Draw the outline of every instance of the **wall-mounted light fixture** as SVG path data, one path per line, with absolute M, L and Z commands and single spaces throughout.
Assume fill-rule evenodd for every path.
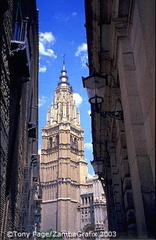
M 94 169 L 96 175 L 97 174 L 99 176 L 101 176 L 103 172 L 104 162 L 100 159 L 94 159 L 96 160 L 91 161 L 91 163 Z
M 101 116 L 105 118 L 108 116 L 115 119 L 124 121 L 123 115 L 123 111 L 101 111 L 101 107 L 103 102 L 104 102 L 103 95 L 104 97 L 104 87 L 108 86 L 109 76 L 108 74 L 102 75 L 101 75 L 95 71 L 91 75 L 85 78 L 83 76 L 82 79 L 84 88 L 86 88 L 88 93 L 89 101 L 90 102 L 92 107 L 92 111 L 100 113 Z
M 115 119 L 120 120 L 124 121 L 122 120 L 124 120 L 123 116 L 123 112 L 122 110 L 118 111 L 120 110 L 114 111 L 101 111 L 101 106 L 103 102 L 103 98 L 99 96 L 95 95 L 95 96 L 89 99 L 89 103 L 90 101 L 91 105 L 94 105 L 94 111 L 99 112 L 102 117 L 106 118 L 106 116 L 108 116 Z
M 108 74 L 102 75 L 98 73 L 94 70 L 94 72 L 89 76 L 85 78 L 83 76 L 82 79 L 84 88 L 88 89 L 87 90 L 88 97 L 90 98 L 94 97 L 97 93 L 101 89 L 106 86 L 108 86 Z

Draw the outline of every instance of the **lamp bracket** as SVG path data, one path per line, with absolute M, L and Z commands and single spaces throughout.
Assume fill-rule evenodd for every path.
M 123 111 L 103 111 L 105 112 L 101 112 L 101 116 L 105 118 L 107 117 L 105 116 L 108 116 L 115 119 L 120 120 L 124 121 L 122 120 L 124 120 L 123 115 Z
M 16 48 L 12 50 L 11 51 L 11 56 L 13 56 L 15 52 L 23 51 L 26 47 L 26 46 L 25 42 L 19 42 Z

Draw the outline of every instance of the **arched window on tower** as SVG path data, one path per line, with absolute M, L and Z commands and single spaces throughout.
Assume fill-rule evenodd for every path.
M 49 139 L 49 147 L 52 148 L 53 144 L 53 140 L 51 136 Z
M 70 144 L 72 148 L 78 149 L 78 139 L 75 137 L 71 135 L 70 138 Z
M 73 146 L 74 144 L 74 148 L 78 148 L 78 141 L 76 137 L 74 139 Z
M 55 146 L 58 146 L 59 144 L 59 135 L 56 135 L 55 140 Z

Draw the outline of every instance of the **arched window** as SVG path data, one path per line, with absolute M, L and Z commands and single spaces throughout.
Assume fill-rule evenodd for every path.
M 59 145 L 59 135 L 55 135 L 57 136 L 53 137 L 53 147 L 55 147 Z
M 70 143 L 72 148 L 76 148 L 77 150 L 78 146 L 78 139 L 75 137 L 71 135 L 70 138 Z
M 74 144 L 73 142 L 74 148 L 78 148 L 78 142 L 76 136 L 74 139 Z
M 53 144 L 52 143 L 53 140 L 51 136 L 49 139 L 49 146 L 51 149 Z
M 60 145 L 59 144 L 59 135 L 56 135 L 56 146 Z

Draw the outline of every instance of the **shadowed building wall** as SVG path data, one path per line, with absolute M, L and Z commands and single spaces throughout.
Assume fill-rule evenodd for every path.
M 154 42 L 155 36 L 155 1 L 125 0 L 114 1 L 96 0 L 85 0 L 87 42 L 88 46 L 89 73 L 90 78 L 95 71 L 104 79 L 102 85 L 101 80 L 97 80 L 100 84 L 96 88 L 96 95 L 102 98 L 100 111 L 93 103 L 91 112 L 92 120 L 93 152 L 95 161 L 99 159 L 102 160 L 100 177 L 103 182 L 107 200 L 108 220 L 108 228 L 112 231 L 117 231 L 118 237 L 125 238 L 154 238 L 155 234 L 155 217 L 154 213 L 155 205 L 155 107 L 155 46 Z M 119 111 L 123 111 L 123 121 L 118 120 L 113 113 Z M 89 99 L 92 97 L 90 93 L 94 91 L 92 85 L 88 95 Z M 106 111 L 110 113 L 112 113 L 106 116 Z
M 0 11 L 0 46 L 1 50 L 0 63 L 1 70 L 0 75 L 0 82 L 1 86 L 0 93 L 1 116 L 0 120 L 1 140 L 1 150 L 0 154 L 1 160 L 0 184 L 1 189 L 0 210 L 0 221 L 1 239 L 7 239 L 6 233 L 13 230 L 26 231 L 31 231 L 35 229 L 35 223 L 39 231 L 40 213 L 39 184 L 39 166 L 37 156 L 37 142 L 38 106 L 38 13 L 35 0 L 2 0 Z

